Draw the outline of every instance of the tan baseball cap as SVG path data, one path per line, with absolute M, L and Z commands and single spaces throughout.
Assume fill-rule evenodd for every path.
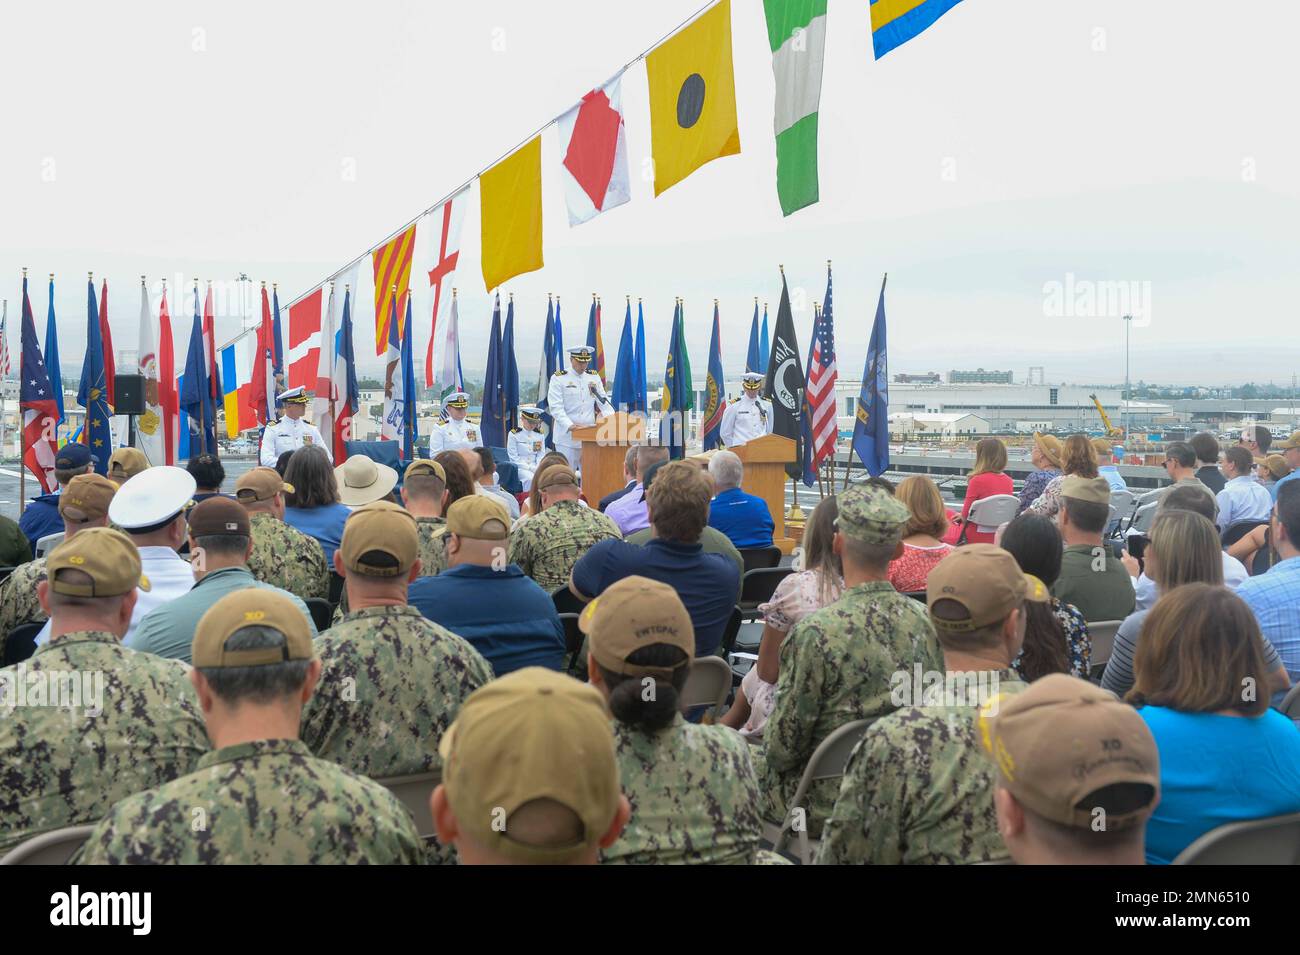
M 585 607 L 578 621 L 579 630 L 590 637 L 590 651 L 600 665 L 609 671 L 629 676 L 655 676 L 668 679 L 679 666 L 689 665 L 694 655 L 695 641 L 691 618 L 675 590 L 666 584 L 634 575 L 622 579 L 608 588 Z M 640 648 L 657 644 L 667 644 L 683 650 L 686 658 L 677 667 L 667 668 L 629 664 L 626 659 Z
M 539 490 L 546 490 L 557 485 L 567 485 L 578 486 L 578 479 L 575 471 L 567 465 L 556 464 L 546 469 L 539 485 Z
M 1109 505 L 1111 494 L 1111 487 L 1105 478 L 1099 477 L 1090 479 L 1075 475 L 1068 475 L 1062 480 L 1060 493 L 1062 497 L 1066 497 L 1086 502 Z
M 196 627 L 192 644 L 192 665 L 197 668 L 226 668 L 271 665 L 294 660 L 308 660 L 313 658 L 314 652 L 308 618 L 298 606 L 286 596 L 271 589 L 247 588 L 226 595 L 217 601 L 203 614 Z M 225 645 L 228 638 L 237 631 L 250 626 L 268 627 L 281 633 L 285 639 L 285 646 L 256 649 L 226 650 Z
M 1290 473 L 1292 469 L 1283 455 L 1275 454 L 1270 454 L 1266 456 L 1254 458 L 1254 463 L 1266 467 L 1274 480 L 1280 479 Z
M 214 536 L 237 536 L 247 537 L 251 534 L 249 516 L 244 507 L 234 500 L 222 495 L 206 499 L 190 510 L 188 517 L 189 535 L 195 538 Z
M 1141 823 L 1160 797 L 1159 752 L 1150 730 L 1137 711 L 1107 691 L 1078 678 L 1058 673 L 1041 677 L 1020 694 L 999 694 L 983 706 L 978 721 L 981 743 L 997 765 L 1001 781 L 1024 807 L 1047 819 L 1072 828 L 1092 828 L 1096 817 L 1089 798 L 1104 788 L 1118 784 L 1138 784 L 1150 787 L 1150 799 L 1124 812 L 1108 811 L 1103 822 L 1108 829 L 1119 830 Z
M 445 482 L 447 477 L 442 463 L 429 459 L 415 459 L 408 464 L 403 474 L 403 481 L 409 480 L 414 477 L 434 477 Z
M 1059 438 L 1050 434 L 1044 434 L 1036 432 L 1033 437 L 1033 441 L 1042 454 L 1046 456 L 1054 467 L 1060 467 L 1063 450 L 1063 445 Z
M 92 472 L 74 476 L 58 497 L 58 512 L 63 519 L 72 523 L 79 524 L 102 519 L 107 516 L 109 505 L 119 486 L 104 476 Z
M 235 486 L 235 495 L 238 500 L 245 503 L 259 502 L 271 499 L 280 492 L 293 493 L 294 489 L 292 485 L 284 482 L 278 471 L 269 467 L 256 467 L 238 477 Z
M 597 690 L 568 676 L 538 667 L 527 667 L 490 682 L 473 693 L 461 707 L 455 721 L 439 742 L 445 793 L 460 826 L 479 846 L 516 861 L 542 864 L 559 860 L 595 846 L 610 827 L 618 810 L 621 789 L 611 721 L 604 699 Z M 582 824 L 582 836 L 578 841 L 561 845 L 527 843 L 511 837 L 510 818 L 517 810 L 536 800 L 550 800 L 570 810 Z
M 1091 443 L 1094 449 L 1100 458 L 1108 458 L 1112 457 L 1114 453 L 1114 449 L 1111 443 L 1105 438 L 1098 437 L 1091 439 Z
M 113 597 L 125 594 L 137 588 L 148 592 L 150 586 L 142 571 L 139 553 L 134 543 L 123 533 L 106 526 L 82 529 L 73 537 L 64 541 L 50 553 L 45 567 L 50 591 L 68 596 L 89 597 Z M 77 570 L 91 577 L 89 585 L 58 580 L 59 571 Z
M 1275 443 L 1270 446 L 1270 450 L 1284 450 L 1300 448 L 1300 431 L 1294 431 L 1288 438 L 1283 441 Z
M 511 526 L 511 518 L 505 505 L 492 496 L 476 493 L 459 499 L 449 507 L 446 516 L 448 532 L 479 540 L 502 540 L 508 538 Z M 500 525 L 494 527 L 493 522 Z
M 402 575 L 409 571 L 418 555 L 418 534 L 416 520 L 407 510 L 391 502 L 379 501 L 355 509 L 347 518 L 339 549 L 344 566 L 350 571 L 366 576 L 386 577 Z M 397 566 L 366 564 L 365 557 L 376 552 L 388 555 L 397 561 Z
M 940 618 L 931 613 L 931 621 L 937 629 L 957 633 L 973 631 L 1001 621 L 1023 601 L 1043 603 L 1050 601 L 1050 593 L 1041 580 L 1022 571 L 1013 556 L 1007 551 L 993 544 L 967 544 L 956 549 L 942 559 L 930 572 L 927 579 L 927 607 L 932 609 L 939 600 L 954 600 L 967 610 L 968 617 L 954 620 Z
M 110 457 L 108 464 L 108 472 L 111 476 L 128 479 L 146 470 L 150 467 L 149 461 L 142 451 L 132 446 L 115 450 Z

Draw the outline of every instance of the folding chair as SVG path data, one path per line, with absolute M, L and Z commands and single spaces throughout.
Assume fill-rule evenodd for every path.
M 740 606 L 743 611 L 756 611 L 759 604 L 769 601 L 775 590 L 782 580 L 794 571 L 789 567 L 768 567 L 747 570 L 742 577 Z
M 1221 532 L 1221 544 L 1224 549 L 1236 543 L 1260 526 L 1268 527 L 1272 522 L 1268 519 L 1263 520 L 1250 520 L 1234 522 Z
M 1112 652 L 1116 634 L 1123 620 L 1110 620 L 1106 621 L 1088 622 L 1087 625 L 1091 647 L 1089 678 L 1095 682 L 1099 681 Z
M 322 632 L 329 629 L 332 622 L 333 608 L 327 599 L 316 597 L 307 597 L 304 601 L 308 608 L 317 631 Z
M 776 567 L 779 563 L 782 555 L 779 547 L 771 546 L 764 548 L 748 548 L 740 549 L 746 572 L 755 569 Z
M 1300 812 L 1284 815 L 1223 825 L 1201 836 L 1184 849 L 1173 861 L 1173 865 L 1300 865 Z
M 63 542 L 65 534 L 62 532 L 46 535 L 38 539 L 35 549 L 35 557 L 38 558 L 46 556 L 56 547 Z
M 721 708 L 724 704 L 732 686 L 732 671 L 726 661 L 716 656 L 696 657 L 692 662 L 686 683 L 680 696 L 680 707 L 684 712 L 700 706 L 706 706 L 713 710 Z
M 1126 531 L 1139 533 L 1145 535 L 1149 532 L 1151 525 L 1154 521 L 1159 504 L 1159 500 L 1138 506 Z
M 809 789 L 814 781 L 843 776 L 849 757 L 870 724 L 870 720 L 856 720 L 837 728 L 818 745 L 804 770 L 795 794 L 782 823 L 779 827 L 765 821 L 763 825 L 765 839 L 772 842 L 775 852 L 782 853 L 787 847 L 796 809 L 802 807 Z M 798 854 L 802 864 L 810 864 L 820 846 L 820 840 L 813 840 L 808 837 L 806 822 L 798 831 Z
M 1131 490 L 1112 490 L 1110 497 L 1110 504 L 1111 510 L 1106 532 L 1106 536 L 1110 537 L 1119 534 L 1121 530 L 1132 518 L 1137 506 L 1137 498 Z
M 433 791 L 440 782 L 441 776 L 440 770 L 421 773 L 374 780 L 389 790 L 403 805 L 411 815 L 422 838 L 430 838 L 436 836 L 430 804 L 430 799 Z
M 13 572 L 16 568 L 13 566 L 0 567 L 0 583 L 3 583 Z
M 580 614 L 586 605 L 568 588 L 567 584 L 559 587 L 551 593 L 551 598 L 558 614 Z
M 920 591 L 915 591 L 901 592 L 902 595 L 914 600 L 918 601 L 923 604 L 927 604 L 928 602 L 927 591 L 922 590 Z
M 978 532 L 990 534 L 995 533 L 999 526 L 1012 520 L 1019 513 L 1020 503 L 1018 496 L 1007 494 L 1000 494 L 981 499 L 973 503 L 968 513 L 957 542 L 959 545 L 967 543 L 967 531 L 973 524 Z
M 577 675 L 582 679 L 586 680 L 586 672 L 585 659 L 580 659 L 585 636 L 578 627 L 579 614 L 570 612 L 558 614 L 564 629 L 565 638 L 566 672 Z
M 25 841 L 12 849 L 0 859 L 0 865 L 65 865 L 86 840 L 94 828 L 94 824 L 61 828 L 40 834 Z
M 1289 690 L 1282 701 L 1277 708 L 1282 714 L 1297 722 L 1300 722 L 1300 682 Z
M 19 625 L 11 630 L 5 639 L 2 665 L 9 666 L 30 658 L 36 650 L 35 639 L 44 626 L 44 622 L 32 622 Z

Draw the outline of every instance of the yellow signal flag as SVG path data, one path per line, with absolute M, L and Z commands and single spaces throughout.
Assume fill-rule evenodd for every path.
M 733 69 L 730 1 L 724 0 L 646 55 L 656 197 L 711 160 L 740 153 Z
M 481 225 L 481 266 L 486 287 L 489 292 L 515 276 L 543 268 L 541 166 L 541 140 L 539 136 L 480 175 Z

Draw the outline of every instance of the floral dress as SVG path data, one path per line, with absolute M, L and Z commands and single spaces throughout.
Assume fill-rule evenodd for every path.
M 903 556 L 890 563 L 888 573 L 889 582 L 901 593 L 924 591 L 929 572 L 954 549 L 952 545 L 944 543 L 934 546 L 924 547 L 905 543 Z
M 1034 471 L 1027 477 L 1019 495 L 1020 502 L 1020 511 L 1023 512 L 1040 497 L 1049 483 L 1055 478 L 1059 478 L 1062 474 L 1058 469 L 1050 468 Z
M 1051 608 L 1065 630 L 1069 675 L 1088 680 L 1090 667 L 1091 647 L 1090 637 L 1084 616 L 1074 605 L 1061 602 L 1054 596 L 1051 600 Z M 1019 674 L 1023 652 L 1012 664 L 1012 668 Z

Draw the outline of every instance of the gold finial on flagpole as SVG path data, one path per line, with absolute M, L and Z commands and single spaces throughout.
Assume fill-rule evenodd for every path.
M 642 299 L 639 295 L 638 300 L 638 301 L 639 306 L 642 302 Z
M 715 296 L 714 300 L 715 306 L 717 306 L 719 301 Z
M 146 276 L 142 274 L 141 277 L 141 282 L 142 286 L 146 286 L 147 285 Z
M 92 282 L 93 284 L 93 272 L 88 272 L 88 280 Z
M 452 291 L 453 295 L 453 298 L 455 298 L 457 294 L 457 288 L 453 287 Z
M 279 290 L 278 289 L 278 283 L 273 283 L 272 285 L 273 291 Z
M 783 277 L 784 275 L 784 268 L 783 264 L 779 264 L 779 269 L 782 275 Z
M 513 293 L 508 293 L 508 297 L 511 302 L 513 301 Z
M 54 273 L 52 272 L 50 273 L 49 274 L 49 280 L 52 282 L 54 279 Z M 26 272 L 26 269 L 23 269 L 24 273 Z
M 350 291 L 350 283 L 345 283 L 345 294 Z
M 829 259 L 827 259 L 827 263 L 828 269 L 829 270 L 831 266 L 831 260 Z
M 163 289 L 163 290 L 165 294 L 166 286 L 166 279 L 165 277 L 160 281 L 162 281 Z
M 264 290 L 266 286 L 267 283 L 263 279 L 260 284 L 261 284 L 261 288 Z
M 592 294 L 592 298 L 594 302 L 597 298 L 597 294 L 593 290 Z
M 28 271 L 27 267 L 21 267 L 23 278 L 26 278 L 27 271 Z M 51 275 L 53 274 L 52 272 Z

